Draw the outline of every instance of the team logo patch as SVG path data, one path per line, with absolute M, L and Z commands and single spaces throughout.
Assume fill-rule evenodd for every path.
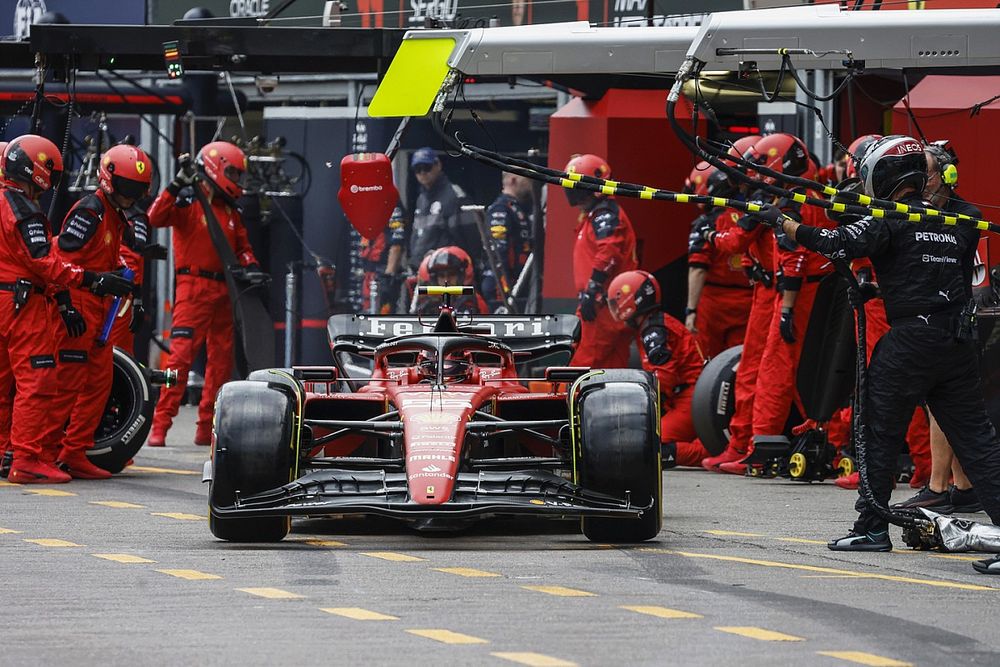
M 773 147 L 769 149 L 768 153 L 769 157 L 773 157 L 777 155 L 777 149 Z
M 216 157 L 218 154 L 218 150 L 213 148 L 213 149 L 210 150 L 209 155 L 212 157 Z
M 47 154 L 43 152 L 39 152 L 37 155 L 37 161 L 40 162 L 44 163 L 48 158 Z
M 136 170 L 138 174 L 142 174 L 146 171 L 146 166 L 145 162 L 141 161 L 137 161 L 136 164 Z

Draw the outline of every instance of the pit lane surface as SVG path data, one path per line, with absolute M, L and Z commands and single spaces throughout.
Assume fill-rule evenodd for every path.
M 301 521 L 285 543 L 247 547 L 216 541 L 208 532 L 206 492 L 199 475 L 208 450 L 192 446 L 193 410 L 184 407 L 164 450 L 143 450 L 129 470 L 110 481 L 39 487 L 0 486 L 0 559 L 5 573 L 0 595 L 3 622 L 1 664 L 302 664 L 595 665 L 734 664 L 899 665 L 1000 664 L 1000 638 L 992 615 L 1000 606 L 1000 580 L 975 574 L 968 561 L 977 557 L 909 552 L 893 528 L 898 553 L 840 556 L 826 550 L 824 540 L 847 530 L 855 495 L 832 486 L 745 479 L 690 470 L 665 473 L 665 527 L 658 541 L 627 549 L 590 544 L 569 523 L 494 521 L 457 535 L 419 535 L 392 521 Z M 911 489 L 899 488 L 893 499 L 907 496 Z

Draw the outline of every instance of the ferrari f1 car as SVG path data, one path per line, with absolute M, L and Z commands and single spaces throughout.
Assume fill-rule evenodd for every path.
M 437 319 L 408 316 L 335 315 L 327 322 L 335 366 L 261 370 L 223 387 L 217 398 L 212 460 L 205 468 L 210 484 L 210 529 L 218 539 L 241 542 L 278 542 L 289 533 L 291 516 L 376 515 L 400 519 L 421 530 L 457 529 L 485 517 L 520 515 L 581 519 L 583 533 L 592 541 L 637 542 L 655 538 L 662 524 L 658 397 L 655 379 L 644 371 L 547 366 L 538 377 L 520 377 L 517 370 L 569 352 L 579 327 L 575 316 L 457 316 L 447 302 L 450 296 L 469 292 L 470 288 L 431 288 L 446 300 Z M 359 372 L 359 359 L 368 363 L 368 372 Z

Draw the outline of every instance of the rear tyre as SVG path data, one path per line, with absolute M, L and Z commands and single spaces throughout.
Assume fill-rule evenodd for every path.
M 704 368 L 696 383 L 691 405 L 692 421 L 698 436 L 705 448 L 711 456 L 717 456 L 725 450 L 729 440 L 729 423 L 735 409 L 735 380 L 743 345 L 727 349 L 712 359 Z
M 216 514 L 216 510 L 234 506 L 238 492 L 241 498 L 284 485 L 292 479 L 295 461 L 294 404 L 287 394 L 260 382 L 238 381 L 225 384 L 219 392 L 216 403 L 215 420 L 216 439 L 213 451 L 213 475 L 209 493 L 210 507 L 209 526 L 213 535 L 222 540 L 252 543 L 281 541 L 290 531 L 290 518 L 286 516 L 269 517 L 225 518 Z
M 113 349 L 113 384 L 102 419 L 95 433 L 95 445 L 86 452 L 91 463 L 112 473 L 121 472 L 142 446 L 151 428 L 151 422 L 157 396 L 143 369 L 129 354 L 118 348 Z
M 662 481 L 660 459 L 658 400 L 655 379 L 649 374 L 638 370 L 619 369 L 606 371 L 582 381 L 574 398 L 579 419 L 579 433 L 577 470 L 579 483 L 586 489 L 624 499 L 627 495 L 634 505 L 644 506 L 652 503 L 639 519 L 582 518 L 582 530 L 588 539 L 599 542 L 625 543 L 649 540 L 657 536 L 662 526 Z

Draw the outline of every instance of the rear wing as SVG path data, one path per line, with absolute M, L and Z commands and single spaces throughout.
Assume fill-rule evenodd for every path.
M 499 340 L 515 352 L 537 357 L 560 351 L 572 351 L 572 346 L 579 338 L 579 320 L 575 315 L 465 315 L 455 316 L 461 332 Z M 333 353 L 344 352 L 356 353 L 370 351 L 382 343 L 396 337 L 417 334 L 433 334 L 437 317 L 410 315 L 362 315 L 342 314 L 329 317 L 327 328 Z

